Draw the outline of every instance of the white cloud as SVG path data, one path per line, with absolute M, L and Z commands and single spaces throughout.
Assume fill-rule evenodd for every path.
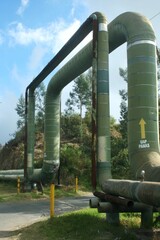
M 26 45 L 28 45 L 32 43 L 38 44 L 41 43 L 45 43 L 50 42 L 53 40 L 53 36 L 54 28 L 53 24 L 52 24 L 46 28 L 35 28 L 37 29 L 29 28 L 25 27 L 22 23 L 13 23 L 10 28 L 9 33 L 10 37 L 11 37 L 15 44 Z
M 73 23 L 70 24 L 69 27 L 65 27 L 59 31 L 57 33 L 55 37 L 55 41 L 53 45 L 53 52 L 56 52 L 60 50 L 66 42 L 70 39 L 73 34 L 77 31 L 81 24 L 80 21 L 76 20 L 74 20 Z
M 60 50 L 60 49 L 74 33 L 79 27 L 81 22 L 75 19 L 70 25 L 69 25 L 62 20 L 55 22 L 50 23 L 49 25 L 45 27 L 33 28 L 29 28 L 25 26 L 21 23 L 12 23 L 10 26 L 8 33 L 10 37 L 10 42 L 12 45 L 15 44 L 25 45 L 26 46 L 33 43 L 37 45 L 41 45 L 40 44 L 44 45 L 49 48 L 55 53 Z
M 22 15 L 23 13 L 27 7 L 29 3 L 29 0 L 21 0 L 21 4 L 17 11 L 18 16 L 19 15 Z

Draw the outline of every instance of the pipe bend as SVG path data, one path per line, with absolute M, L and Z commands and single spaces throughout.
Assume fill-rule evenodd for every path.
M 148 40 L 155 41 L 155 34 L 152 26 L 149 20 L 144 16 L 138 13 L 132 12 L 125 12 L 120 15 L 116 18 L 109 24 L 108 23 L 109 39 L 109 51 L 110 53 L 114 50 L 121 45 L 126 42 L 129 44 L 139 40 Z

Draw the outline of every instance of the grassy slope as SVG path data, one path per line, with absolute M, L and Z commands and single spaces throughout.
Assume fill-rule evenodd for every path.
M 89 209 L 84 209 L 75 212 L 52 218 L 42 222 L 36 223 L 31 226 L 26 228 L 21 232 L 20 237 L 21 240 L 28 240 L 28 235 L 31 240 L 43 239 L 44 240 L 66 240 L 98 240 L 102 239 L 109 240 L 119 239 L 124 240 L 133 240 L 137 239 L 133 233 L 127 230 L 122 226 L 112 226 L 106 223 L 105 214 L 98 214 L 97 210 Z

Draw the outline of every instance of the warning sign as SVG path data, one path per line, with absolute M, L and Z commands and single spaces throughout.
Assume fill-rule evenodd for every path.
M 150 145 L 146 139 L 142 139 L 141 141 L 140 139 L 139 148 L 140 149 L 150 148 Z

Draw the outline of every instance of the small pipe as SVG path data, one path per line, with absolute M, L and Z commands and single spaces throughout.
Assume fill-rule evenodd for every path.
M 99 198 L 95 197 L 93 199 L 92 197 L 89 201 L 89 204 L 90 208 L 97 208 L 98 206 L 99 200 L 100 202 Z
M 101 201 L 105 201 L 116 204 L 130 208 L 131 207 L 133 207 L 134 203 L 132 200 L 124 198 L 111 195 L 100 192 L 95 192 L 93 193 L 96 197 L 100 198 Z
M 159 211 L 155 208 L 152 208 L 152 207 L 145 204 L 134 202 L 134 205 L 131 207 L 124 206 L 120 205 L 113 204 L 108 202 L 99 202 L 98 205 L 98 212 L 101 213 L 115 213 L 132 212 L 144 212 L 149 210 L 150 209 L 154 211 L 152 212 L 156 212 Z

